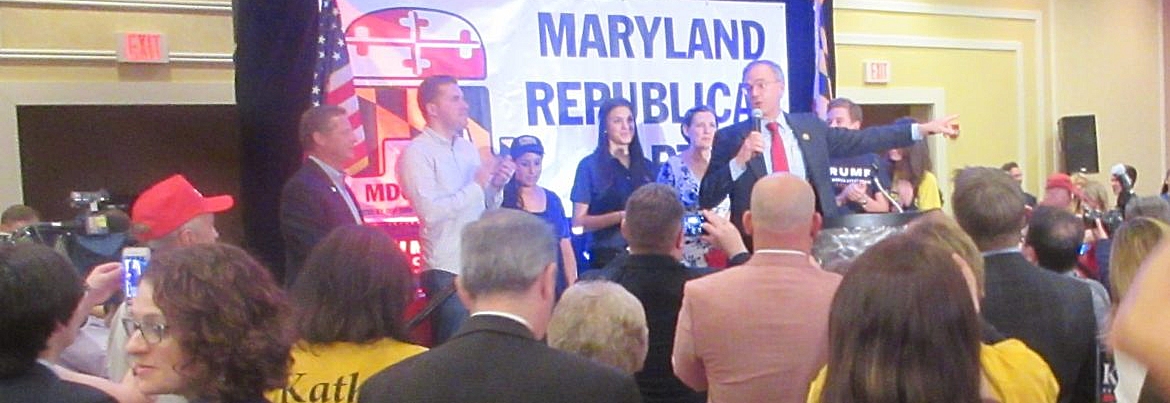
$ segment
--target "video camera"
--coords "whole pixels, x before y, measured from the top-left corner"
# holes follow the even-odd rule
[[[1114,232],[1123,222],[1123,217],[1121,212],[1115,208],[1107,211],[1095,210],[1086,210],[1081,216],[1086,229],[1091,229],[1096,228],[1096,221],[1100,220],[1104,229],[1108,235],[1112,236]]]

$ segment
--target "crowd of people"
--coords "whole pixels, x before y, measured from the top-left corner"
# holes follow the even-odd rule
[[[1170,205],[1165,195],[1138,197],[1132,192],[1136,169],[1106,186],[1082,175],[1052,174],[1039,200],[1023,191],[1019,164],[956,170],[947,213],[925,140],[930,135],[958,136],[953,117],[919,123],[911,120],[862,129],[861,107],[844,98],[830,102],[828,119],[781,111],[785,77],[778,64],[760,59],[744,67],[742,88],[759,117],[720,129],[712,109],[698,106],[683,114],[680,130],[690,146],[655,170],[643,153],[634,106],[624,98],[609,98],[597,110],[597,146],[577,167],[567,215],[558,196],[539,185],[546,149],[536,136],[517,136],[504,156],[483,155],[465,136],[469,110],[456,79],[439,75],[424,80],[416,95],[426,125],[403,152],[397,174],[422,226],[423,265],[417,279],[396,241],[379,228],[362,226],[363,215],[345,183],[344,167],[355,140],[343,108],[315,106],[303,114],[299,134],[307,159],[282,190],[280,224],[286,245],[285,272],[279,277],[244,250],[218,241],[214,215],[234,207],[231,196],[204,196],[180,174],[143,190],[129,213],[133,239],[151,250],[150,264],[131,298],[123,295],[124,272],[116,261],[80,270],[57,250],[34,242],[9,242],[0,253],[0,402],[786,402],[1030,402],[1165,401],[1170,394],[1167,294],[1170,283]],[[812,250],[827,219],[849,214],[911,212],[913,221],[832,272],[822,269]],[[0,215],[0,230],[9,235],[40,219],[33,209],[21,205]],[[407,325],[420,287],[429,300],[423,310],[433,331],[420,339]],[[578,267],[570,227],[582,228],[589,267]],[[100,347],[83,348],[90,322],[110,330]],[[687,228],[699,216],[702,231]]]

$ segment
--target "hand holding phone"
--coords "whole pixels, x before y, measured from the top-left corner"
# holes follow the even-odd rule
[[[137,295],[138,287],[142,277],[146,272],[150,258],[150,249],[145,247],[125,247],[122,252],[122,266],[124,271],[123,280],[123,289],[126,300],[133,300]]]
[[[689,212],[683,215],[683,225],[684,235],[689,236],[696,236],[706,233],[703,229],[703,225],[706,221],[706,218],[699,212]]]

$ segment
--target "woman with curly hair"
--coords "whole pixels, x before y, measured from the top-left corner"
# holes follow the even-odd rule
[[[269,392],[268,397],[274,402],[297,401],[301,397],[311,396],[320,383],[333,385],[328,394],[336,401],[357,401],[358,387],[369,377],[389,366],[427,349],[408,343],[402,315],[413,295],[413,282],[408,261],[393,239],[380,229],[351,225],[336,228],[311,251],[301,272],[290,290],[299,340],[292,350],[293,364],[287,388]]]
[[[137,387],[147,395],[176,394],[195,402],[226,403],[266,402],[263,392],[282,387],[287,383],[293,337],[288,323],[289,309],[283,292],[274,282],[267,269],[238,247],[220,244],[185,247],[156,256],[143,278],[136,298],[130,308],[130,317],[123,320],[128,336],[126,350],[133,359],[132,373]]]

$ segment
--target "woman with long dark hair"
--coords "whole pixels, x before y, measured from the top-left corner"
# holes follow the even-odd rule
[[[408,343],[403,321],[404,311],[413,297],[413,280],[408,260],[390,236],[378,228],[351,225],[336,228],[312,250],[290,291],[299,340],[292,350],[293,365],[287,388],[270,392],[268,396],[273,402],[290,401],[290,395],[308,396],[315,385],[346,380],[352,387],[331,391],[338,401],[357,401],[357,386],[379,371],[406,358],[424,352],[425,348]]]
[[[579,163],[570,197],[573,204],[572,225],[590,233],[587,249],[591,267],[601,268],[626,250],[627,243],[620,233],[620,224],[624,215],[624,205],[630,194],[637,188],[652,181],[650,170],[651,164],[645,157],[638,137],[633,105],[624,98],[615,97],[605,101],[599,109],[597,117],[599,128],[597,145],[593,152]]]
[[[699,207],[699,193],[700,185],[709,165],[717,124],[717,120],[713,111],[709,106],[701,105],[688,110],[683,116],[680,129],[689,147],[681,153],[671,157],[661,166],[656,182],[670,185],[679,195],[680,201],[688,211],[697,211]],[[700,239],[698,235],[687,235],[684,240],[683,251],[683,263],[690,267],[708,267],[706,255],[712,247]],[[725,198],[715,210],[729,211],[730,199]]]
[[[1042,358],[1018,340],[1010,339],[991,345],[981,344],[975,275],[969,265],[945,245],[913,236],[901,235],[888,238],[867,250],[850,267],[834,297],[829,318],[829,362],[810,386],[809,402],[844,403],[862,402],[875,403],[948,402],[972,403],[987,402],[1054,402],[1059,386]]]
[[[501,207],[522,210],[537,216],[549,223],[560,240],[558,244],[558,257],[557,296],[577,280],[577,264],[569,238],[570,232],[561,200],[555,193],[537,184],[542,174],[544,149],[540,140],[533,136],[517,136],[508,150],[516,167],[515,173],[504,189]]]
[[[942,207],[942,197],[938,184],[937,178],[932,171],[932,164],[926,141],[920,141],[908,147],[889,150],[887,155],[892,164],[893,176],[892,193],[904,209],[923,211]]]

